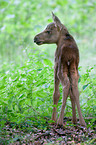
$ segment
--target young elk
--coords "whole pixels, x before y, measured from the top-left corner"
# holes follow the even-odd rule
[[[78,48],[74,39],[69,33],[66,27],[60,22],[59,18],[52,13],[53,19],[54,22],[49,24],[48,25],[44,31],[36,35],[34,39],[34,42],[39,45],[43,44],[47,44],[56,43],[57,47],[55,54],[55,58],[54,77],[54,87],[53,100],[53,104],[57,106],[59,99],[60,95],[59,88],[60,81],[63,87],[63,100],[60,114],[57,124],[62,125],[63,125],[63,121],[64,113],[66,102],[68,95],[70,96],[72,107],[72,122],[75,124],[77,122],[76,117],[75,103],[77,106],[77,108],[79,116],[79,120],[81,125],[86,126],[86,125],[81,112],[79,100],[78,82],[79,76],[78,72],[79,56],[79,52]],[[56,121],[56,111],[57,111],[56,107],[53,107],[52,120]]]

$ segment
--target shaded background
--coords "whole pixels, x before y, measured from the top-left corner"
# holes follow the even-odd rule
[[[33,53],[37,50],[41,51],[40,52],[40,53],[44,53],[46,57],[50,58],[53,62],[54,60],[54,52],[57,46],[53,45],[47,45],[37,46],[33,41],[34,36],[45,28],[48,23],[52,22],[52,18],[51,13],[52,11],[59,17],[63,24],[67,27],[69,31],[74,37],[78,45],[80,52],[80,65],[83,66],[82,71],[83,69],[84,71],[87,66],[92,66],[95,64],[96,60],[96,15],[95,17],[96,9],[96,1],[94,0],[45,0],[26,0],[28,1],[22,0],[0,0],[0,64],[1,64],[7,61],[8,63],[13,62],[17,64],[19,64],[18,63],[22,65],[25,59],[29,59],[27,55],[29,52]]]

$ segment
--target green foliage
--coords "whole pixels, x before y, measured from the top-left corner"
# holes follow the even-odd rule
[[[10,65],[8,70],[3,70],[3,68],[2,67],[3,72],[1,72],[0,76],[1,80],[0,89],[1,89],[0,94],[0,114],[2,114],[1,119],[1,124],[5,124],[3,123],[3,119],[13,122],[20,123],[25,121],[25,117],[28,122],[30,122],[31,121],[37,125],[40,123],[38,122],[42,122],[40,125],[46,121],[44,119],[40,120],[40,116],[48,116],[50,119],[50,117],[52,110],[52,104],[53,84],[53,66],[50,60],[46,59],[44,59],[39,53],[37,58],[37,54],[31,55],[30,53],[29,59],[26,61],[25,61],[24,65],[20,67],[20,66],[17,67],[13,64]],[[39,118],[37,115],[39,114],[37,113],[38,111],[40,115]],[[33,111],[36,110],[36,112]],[[38,119],[37,120],[37,121],[34,120]],[[40,56],[40,60],[39,58]]]
[[[54,1],[50,0],[40,0],[42,1],[36,0],[26,0],[28,1],[22,0],[1,0],[0,3],[0,61],[1,63],[5,61],[15,61],[15,63],[23,63],[25,58],[27,58],[27,55],[26,55],[22,52],[24,48],[31,47],[35,48],[34,47],[33,39],[34,35],[44,29],[45,26],[52,21],[51,11],[52,11],[57,15],[59,16],[61,20],[67,27],[70,33],[76,38],[81,54],[82,59],[81,60],[81,64],[84,65],[84,60],[87,59],[86,63],[87,65],[91,64],[95,62],[95,60],[93,62],[93,57],[95,58],[95,53],[96,55],[95,48],[95,32],[96,28],[95,26],[96,18],[94,14],[96,10],[96,1],[94,0],[91,1],[87,0],[82,1],[80,0],[68,0],[70,1],[64,0],[58,0]],[[47,57],[51,57],[52,61],[53,60],[54,52],[54,46],[53,48],[51,44],[50,46],[42,46],[42,50],[48,52]],[[28,49],[29,52],[34,52],[34,50]],[[39,48],[35,45],[36,50]],[[88,58],[88,57],[90,57],[90,62]],[[16,55],[17,57],[14,56]]]
[[[2,114],[0,118],[2,127],[3,127],[6,122],[6,121],[13,122],[17,124],[21,124],[25,122],[30,124],[30,123],[35,125],[39,127],[43,127],[46,123],[46,119],[43,117],[47,117],[50,121],[48,122],[51,122],[51,117],[53,104],[52,101],[54,76],[53,75],[53,66],[52,62],[48,59],[46,59],[43,55],[38,52],[37,52],[33,54],[29,53],[29,59],[25,61],[24,65],[22,66],[17,66],[13,64],[9,65],[7,63],[3,66],[2,67],[0,75],[0,97],[0,114]],[[87,70],[85,74],[83,74],[80,80],[79,84],[81,88],[80,88],[82,92],[80,95],[80,101],[82,97],[82,102],[81,106],[83,111],[83,115],[95,117],[96,115],[96,97],[96,87],[95,89],[96,83],[94,78],[96,77],[93,73],[91,77],[91,71],[95,69],[95,65],[93,69],[93,67]],[[71,116],[71,104],[68,99],[65,115],[70,116]],[[60,98],[58,105],[58,111],[60,111],[61,105],[61,100]],[[60,85],[60,91],[62,87]]]
[[[95,118],[96,114],[96,79],[95,81],[96,76],[95,71],[96,73],[96,64],[95,66],[87,69],[85,74],[83,74],[80,82],[80,86],[82,87],[81,90],[82,94],[81,92],[82,103],[82,107],[85,111],[86,108],[86,116],[89,116],[90,113],[90,116],[94,116]]]

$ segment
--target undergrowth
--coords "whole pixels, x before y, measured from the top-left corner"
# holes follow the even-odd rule
[[[34,125],[40,128],[44,128],[46,123],[46,121],[51,122],[52,107],[53,107],[52,99],[54,84],[54,78],[53,74],[54,74],[52,62],[48,59],[46,59],[43,55],[38,52],[37,52],[33,54],[29,53],[29,59],[25,61],[24,65],[22,66],[17,66],[12,63],[9,66],[7,63],[3,65],[2,66],[0,70],[0,101],[0,120],[1,128],[4,127],[7,122],[8,122],[12,123],[16,125],[25,124]],[[96,65],[86,70],[86,73],[81,76],[80,77],[79,82],[80,98],[80,102],[82,110],[83,116],[89,117],[95,117],[96,115],[96,87],[96,82],[95,80],[96,76],[94,73],[96,69]],[[70,99],[68,99],[65,114],[65,116],[71,116],[71,106]],[[60,98],[58,105],[58,111],[60,112],[62,97],[62,87],[60,86],[61,97]]]

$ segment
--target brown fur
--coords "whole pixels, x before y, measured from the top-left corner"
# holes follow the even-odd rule
[[[60,22],[59,18],[52,13],[54,22],[49,24],[44,31],[35,36],[34,41],[35,43],[39,45],[43,44],[56,43],[57,47],[55,54],[55,58],[54,77],[54,87],[53,100],[53,104],[57,105],[59,100],[60,95],[59,88],[60,81],[63,87],[63,98],[61,110],[59,118],[57,122],[57,124],[62,125],[63,123],[64,112],[68,95],[70,95],[71,102],[72,106],[72,119],[73,123],[77,123],[76,116],[75,103],[77,106],[77,108],[79,116],[80,124],[85,126],[86,125],[81,112],[79,100],[78,82],[79,76],[78,72],[79,56],[79,52],[78,48],[74,39],[69,33],[66,27]],[[57,111],[56,107],[53,107],[52,120],[56,121],[56,111]]]

